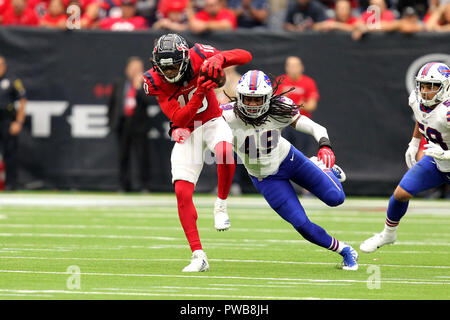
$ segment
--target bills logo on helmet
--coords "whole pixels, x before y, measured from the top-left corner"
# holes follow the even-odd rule
[[[441,67],[437,67],[439,68],[437,69],[439,73],[440,73],[447,78],[450,76],[450,69],[446,66],[439,66]]]
[[[270,86],[272,86],[270,78],[266,75],[264,75],[264,81]]]

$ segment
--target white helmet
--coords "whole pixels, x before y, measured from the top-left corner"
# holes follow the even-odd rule
[[[236,88],[237,96],[237,107],[243,115],[249,118],[257,118],[265,114],[268,110],[270,106],[270,102],[273,92],[272,85],[270,79],[264,72],[256,70],[250,70],[241,77]],[[264,97],[262,105],[256,106],[252,106],[244,104],[244,96],[255,97]]]
[[[450,68],[446,64],[437,62],[430,62],[421,67],[416,77],[416,89],[417,97],[421,97],[423,106],[432,106],[441,102],[445,101],[446,98],[450,97]],[[421,94],[420,89],[420,83],[430,83],[435,84],[439,89],[432,89],[432,91],[438,90],[436,94],[432,99],[424,99]]]

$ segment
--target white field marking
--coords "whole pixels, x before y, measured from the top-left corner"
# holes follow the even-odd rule
[[[347,298],[342,298],[338,299],[334,298],[305,297],[295,297],[273,296],[255,296],[233,295],[219,295],[203,294],[199,294],[157,293],[132,292],[110,291],[83,291],[51,290],[22,290],[4,289],[0,289],[0,292],[27,293],[49,293],[53,294],[86,295],[106,295],[143,296],[155,296],[174,297],[197,298],[205,297],[208,298],[235,299],[247,299],[251,300],[253,299],[276,300],[335,300],[351,300]],[[101,290],[109,290],[108,288],[104,288]],[[361,300],[359,299],[352,299],[355,300]]]
[[[123,195],[98,195],[72,194],[36,194],[28,195],[9,193],[0,195],[0,205],[19,206],[38,206],[49,207],[53,206],[70,207],[113,207],[124,206],[129,207],[144,206],[148,207],[159,206],[161,207],[166,206],[176,207],[176,199],[174,195],[162,195],[158,194],[154,195],[137,196]],[[349,198],[340,206],[332,210],[345,210],[351,208],[356,208],[362,210],[386,210],[389,198],[384,199],[356,199]],[[443,210],[438,214],[450,215],[446,201],[433,201],[427,200],[415,199],[411,201],[409,208],[409,213],[419,210],[425,213],[430,213],[431,209],[436,212]],[[255,197],[230,197],[227,202],[230,208],[235,206],[241,208],[245,207],[254,208],[270,208],[260,194]],[[308,209],[317,208],[329,208],[318,199],[307,199],[299,198],[304,207]],[[194,197],[194,203],[199,207],[207,207],[212,208],[214,199],[213,197]]]
[[[105,290],[130,291],[130,290],[135,291],[142,291],[142,292],[159,290],[164,289],[177,289],[171,291],[175,291],[179,289],[196,290],[206,290],[227,291],[234,291],[239,289],[231,288],[218,288],[198,287],[193,287],[185,286],[187,287],[181,286],[151,286],[150,288],[146,289],[138,289],[134,288],[130,289],[116,288],[93,288],[93,290]]]
[[[113,239],[136,239],[170,241],[185,241],[185,239],[180,237],[177,238],[173,237],[147,236],[121,235],[106,235],[84,234],[70,234],[62,233],[64,234],[50,233],[0,233],[0,237],[39,237],[62,238],[90,238]],[[310,243],[305,240],[293,240],[271,239],[218,239],[204,238],[203,241],[213,244],[217,243],[217,241],[221,241],[223,243],[234,243],[237,245],[243,245],[243,243],[273,243],[294,244],[298,245],[301,244]],[[398,241],[395,246],[404,245],[412,245],[435,246],[450,246],[450,243],[440,242],[434,242],[428,241],[424,242],[414,241]],[[350,244],[356,243],[355,241],[345,241]]]
[[[271,285],[260,285],[240,284],[211,284],[209,285],[221,286],[242,287],[253,287],[272,288],[270,287],[277,288],[293,288],[297,287],[296,285],[306,285],[327,286],[349,286],[352,284],[342,283],[321,283],[301,282],[295,282],[295,283],[283,285],[282,284],[276,285],[275,284]]]
[[[15,260],[13,259],[46,260],[69,260],[92,261],[144,261],[142,262],[151,261],[157,261],[184,262],[189,261],[186,259],[170,258],[94,258],[72,257],[43,257],[25,256],[27,257],[19,256],[0,256],[0,259],[8,259]],[[311,265],[336,265],[336,263],[322,262],[312,262],[290,261],[263,260],[249,259],[245,260],[239,259],[207,259],[211,262],[242,263],[254,263],[277,264]],[[414,265],[398,265],[380,264],[376,265],[382,267],[405,268],[418,268],[441,269],[450,269],[450,266],[436,266]],[[359,264],[359,266],[369,266],[373,264]]]
[[[293,283],[298,282],[333,283],[367,283],[367,280],[345,279],[312,279],[290,278],[257,277],[222,276],[215,276],[183,275],[166,275],[144,274],[124,274],[102,273],[80,273],[80,275],[93,276],[107,276],[130,277],[147,277],[170,278],[198,278],[205,279],[250,280],[277,281],[288,281]],[[381,283],[406,284],[419,284],[442,285],[450,285],[450,282],[440,282],[420,281],[390,280],[382,279]],[[36,271],[14,270],[0,270],[0,273],[10,273],[33,274],[44,274],[67,275],[66,272]]]
[[[17,236],[24,237],[59,237],[66,238],[64,237],[71,238],[95,238],[118,239],[142,239],[155,240],[168,241],[183,240],[180,238],[167,237],[155,236],[144,236],[122,235],[103,235],[81,234],[67,234],[45,233],[0,233],[0,237],[13,237]]]
[[[56,224],[0,224],[0,228],[32,228],[41,229],[45,228],[52,229],[101,229],[134,230],[149,230],[172,231],[180,231],[180,227],[168,227],[148,226],[127,226],[105,225],[78,225]],[[233,232],[249,232],[272,233],[297,233],[293,228],[288,227],[284,229],[250,228],[233,228]],[[328,233],[339,234],[366,235],[372,235],[374,232],[360,231],[349,231],[329,230]],[[450,237],[450,234],[446,233],[421,233],[421,236],[426,237]],[[199,227],[198,231],[211,231],[211,228],[203,227]],[[402,232],[402,235],[415,235],[418,233],[408,232]]]
[[[28,294],[22,293],[24,294],[12,293],[0,293],[0,296],[12,296],[29,297],[53,297],[53,295],[43,294]]]
[[[383,251],[383,254],[450,254],[450,252],[448,251],[408,251],[385,251],[387,250]],[[315,252],[323,252],[323,249],[315,249],[317,250],[312,250]]]

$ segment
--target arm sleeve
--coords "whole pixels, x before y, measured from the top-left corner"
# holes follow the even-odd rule
[[[14,93],[15,99],[18,100],[25,98],[26,98],[26,92],[24,87],[20,79],[16,78],[13,83]]]
[[[182,108],[179,103],[173,99],[169,101],[167,97],[163,98],[157,97],[162,110],[167,117],[172,121],[174,126],[184,128],[188,126],[190,121],[194,118],[198,110],[202,105],[205,96],[202,92],[201,94],[196,91],[192,97],[187,104]]]
[[[235,65],[242,65],[247,63],[251,61],[252,57],[251,53],[245,50],[241,49],[232,49],[234,50],[224,51],[219,54],[222,54],[224,58],[224,63],[223,68],[224,68]]]
[[[318,143],[322,138],[327,138],[328,140],[328,136],[326,128],[316,123],[312,120],[309,118],[305,116],[300,116],[295,126],[296,130],[313,136]]]

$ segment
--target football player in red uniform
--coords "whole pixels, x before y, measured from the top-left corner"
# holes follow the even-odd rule
[[[247,63],[253,58],[247,50],[236,49],[227,51],[220,51],[209,45],[195,44],[191,49],[184,38],[177,34],[167,34],[160,37],[156,42],[151,59],[153,68],[144,73],[144,89],[147,95],[155,96],[163,112],[171,121],[171,135],[176,142],[172,150],[171,159],[172,183],[174,183],[180,221],[190,246],[193,253],[191,263],[183,269],[183,272],[196,272],[209,270],[209,266],[206,255],[202,248],[196,224],[197,214],[193,201],[193,192],[204,163],[204,151],[208,149],[216,154],[217,161],[218,187],[218,197],[215,203],[214,211],[215,229],[222,231],[226,230],[231,226],[227,212],[226,201],[232,181],[235,169],[232,147],[233,136],[230,128],[221,116],[222,112],[213,89],[218,85],[211,79],[217,79],[223,75],[223,68]],[[204,76],[199,76],[200,71],[207,73],[209,80]]]

